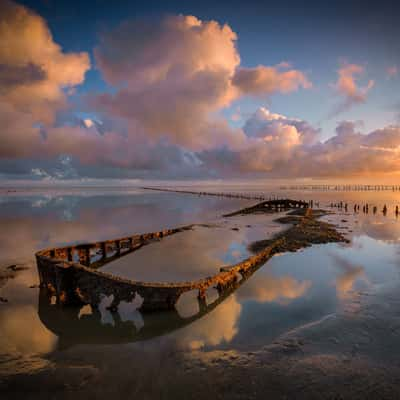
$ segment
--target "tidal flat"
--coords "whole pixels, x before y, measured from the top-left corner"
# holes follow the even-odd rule
[[[390,192],[378,193],[289,191],[275,190],[265,195],[318,201],[320,208],[330,211],[320,220],[336,227],[346,240],[339,243],[323,243],[289,252],[283,249],[207,313],[191,320],[197,305],[190,296],[177,305],[176,312],[145,314],[138,310],[139,304],[121,304],[117,314],[106,309],[110,299],[105,298],[96,313],[87,306],[78,309],[61,309],[41,296],[34,256],[35,252],[47,247],[107,239],[190,224],[201,224],[195,229],[166,238],[107,265],[104,269],[119,276],[145,280],[176,280],[196,279],[252,255],[254,243],[273,238],[289,227],[278,218],[287,218],[286,212],[223,217],[231,212],[254,205],[256,200],[150,191],[140,189],[71,191],[65,189],[54,192],[28,191],[2,192],[0,196],[0,269],[0,358],[0,393],[2,398],[64,399],[124,397],[137,395],[145,399],[173,398],[200,399],[210,396],[217,398],[395,398],[400,396],[399,362],[397,354],[400,344],[399,284],[400,226],[393,209],[400,195]],[[354,211],[353,205],[368,203],[377,207],[378,213]],[[330,206],[341,201],[349,204],[348,210]],[[230,188],[230,192],[243,192],[243,188]],[[384,205],[389,209],[386,215],[381,212]]]

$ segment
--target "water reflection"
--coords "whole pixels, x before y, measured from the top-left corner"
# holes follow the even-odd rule
[[[230,343],[239,331],[238,323],[242,309],[242,306],[234,293],[223,302],[211,313],[205,316],[202,320],[196,321],[185,330],[178,332],[176,340],[177,344],[180,348],[193,350],[210,346],[214,347],[222,344],[226,344]]]
[[[134,252],[121,257],[102,267],[102,271],[127,278],[143,281],[162,281],[169,282],[201,279],[214,274],[224,265],[231,265],[247,258],[252,255],[247,246],[254,241],[270,237],[284,227],[272,221],[278,216],[260,216],[257,221],[248,226],[249,219],[243,220],[236,219],[228,220],[217,220],[219,225],[195,226],[192,230],[165,237],[159,242],[154,243],[150,246],[145,246]]]
[[[361,282],[365,283],[369,283],[365,275],[365,271],[364,267],[353,263],[337,255],[333,255],[334,259],[338,268],[341,272],[336,278],[335,284],[336,288],[339,298],[343,299],[347,299],[351,297],[354,293],[355,285]]]
[[[13,352],[25,354],[44,354],[48,353],[54,349],[57,342],[57,337],[50,330],[44,330],[40,320],[37,315],[35,305],[22,305],[20,306],[7,309],[2,312],[0,318],[0,324],[2,328],[1,334],[2,338],[0,342],[0,353],[4,354]],[[28,329],[29,334],[26,333]]]
[[[210,292],[207,304],[199,304],[195,297],[178,305],[178,310],[170,313],[141,315],[131,304],[121,304],[119,314],[112,314],[103,308],[93,313],[90,308],[76,309],[59,309],[40,294],[38,289],[28,288],[38,282],[32,256],[37,249],[74,242],[102,240],[138,232],[154,231],[168,227],[191,223],[218,222],[218,228],[199,227],[188,236],[176,234],[176,242],[156,243],[143,249],[143,259],[133,258],[123,266],[112,266],[124,274],[172,277],[202,275],[224,264],[235,262],[247,255],[247,243],[274,232],[276,225],[266,219],[262,224],[258,216],[236,217],[225,223],[219,215],[250,203],[231,199],[205,198],[157,193],[145,194],[139,191],[130,194],[88,193],[83,197],[75,194],[48,195],[38,194],[0,198],[1,205],[0,212],[0,266],[21,262],[29,265],[30,269],[19,274],[0,288],[0,294],[8,299],[8,303],[0,305],[0,369],[9,373],[17,371],[33,371],[48,364],[45,354],[64,349],[67,358],[69,348],[74,347],[76,359],[96,343],[118,346],[122,343],[137,342],[132,348],[152,348],[156,353],[160,342],[165,348],[186,351],[197,349],[258,349],[288,330],[319,319],[338,310],[351,300],[353,294],[370,286],[399,279],[400,225],[391,214],[392,206],[397,199],[389,193],[382,193],[382,200],[372,193],[377,204],[387,202],[389,209],[388,216],[341,213],[328,217],[353,231],[349,235],[353,241],[347,246],[332,244],[312,247],[300,252],[275,257],[233,292],[220,297]],[[334,202],[352,194],[338,193],[325,193],[321,198],[321,206]],[[293,197],[318,198],[316,193],[297,194]],[[158,244],[160,250],[152,252]]]
[[[38,314],[43,324],[59,337],[59,347],[63,348],[78,344],[111,344],[132,342],[146,340],[165,335],[187,326],[186,329],[177,334],[176,341],[179,347],[197,349],[206,346],[214,346],[231,342],[238,332],[238,328],[243,305],[247,301],[251,300],[260,303],[269,303],[276,302],[282,306],[287,305],[293,300],[304,295],[313,283],[309,280],[299,281],[289,276],[282,277],[262,276],[258,280],[251,279],[251,273],[226,291],[216,294],[216,299],[209,295],[207,303],[200,301],[197,297],[195,291],[187,293],[190,296],[182,296],[182,303],[177,305],[177,310],[166,312],[141,314],[135,309],[131,309],[124,313],[123,307],[119,312],[109,313],[104,305],[98,310],[93,310],[85,306],[86,310],[82,312],[80,308],[61,308],[52,302],[45,292],[40,292]],[[235,292],[241,286],[243,290]]]
[[[41,207],[37,207],[37,202],[43,200],[42,196],[29,196],[5,197],[0,211],[1,228],[0,235],[0,250],[2,254],[1,259],[14,258],[24,259],[31,258],[35,250],[52,245],[59,244],[93,241],[151,231],[156,231],[170,227],[214,219],[222,212],[232,210],[248,202],[229,199],[183,198],[179,195],[151,194],[135,193],[131,195],[113,196],[107,193],[93,197],[68,196],[58,197],[52,197],[50,202],[44,202]],[[21,244],[18,253],[14,250],[16,242]],[[64,219],[65,213],[72,214],[71,218]]]
[[[312,285],[311,280],[305,280],[301,281],[297,280],[291,276],[274,277],[274,276],[267,274],[260,275],[257,280],[251,281],[240,292],[240,298],[247,300],[253,300],[261,303],[268,302],[278,302],[281,304],[289,304],[290,301],[303,296],[309,290]]]
[[[105,307],[101,307],[97,310],[85,307],[84,311],[80,308],[69,307],[61,308],[54,303],[45,290],[39,290],[38,315],[44,326],[58,336],[58,348],[64,348],[79,344],[111,344],[132,342],[146,340],[167,334],[188,325],[214,311],[212,318],[205,319],[205,323],[196,326],[190,330],[189,341],[185,335],[184,343],[191,348],[199,347],[200,343],[217,344],[223,339],[229,341],[235,334],[235,323],[240,314],[241,306],[232,293],[246,281],[252,275],[250,274],[225,291],[220,293],[216,299],[207,303],[197,298],[191,298],[199,305],[191,316],[183,316],[179,313],[179,309],[171,311],[140,314],[136,309],[130,311],[130,319],[123,319],[124,312],[107,313],[110,318],[106,323],[104,317]],[[137,323],[138,316],[141,321]]]
[[[369,221],[365,220],[360,222],[361,227],[359,229],[365,234],[371,238],[393,244],[399,243],[400,239],[400,224],[396,221],[391,220],[389,221]]]

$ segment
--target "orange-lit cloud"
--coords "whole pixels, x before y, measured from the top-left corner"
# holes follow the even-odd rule
[[[238,68],[233,79],[233,84],[244,94],[259,95],[275,93],[275,92],[288,93],[296,90],[302,87],[306,89],[311,88],[312,85],[303,72],[293,69],[281,70],[287,67],[286,63],[273,67],[260,66],[253,68]]]
[[[233,131],[216,113],[244,94],[248,95],[271,94],[277,92],[287,93],[302,87],[307,88],[311,85],[302,72],[292,69],[286,71],[284,66],[270,67],[261,66],[249,69],[240,67],[240,58],[236,45],[237,36],[228,25],[221,25],[215,21],[202,21],[193,16],[170,16],[156,24],[131,21],[123,24],[113,32],[105,34],[95,52],[98,65],[108,82],[120,89],[114,95],[104,94],[95,98],[95,105],[106,112],[139,124],[151,138],[167,137],[172,143],[185,146],[194,150],[201,150],[221,145],[232,145],[240,143],[244,139],[242,133]]]
[[[343,102],[339,104],[333,114],[337,114],[348,109],[351,105],[365,102],[367,98],[368,93],[375,83],[373,80],[369,80],[366,85],[362,87],[357,84],[357,79],[365,73],[365,69],[363,66],[356,64],[344,64],[337,70],[338,78],[336,83],[332,85],[338,94],[343,98]]]
[[[260,109],[250,117],[244,127],[247,138],[240,148],[232,149],[226,148],[203,152],[200,157],[204,162],[217,169],[239,173],[268,173],[273,176],[288,177],[311,177],[376,176],[388,173],[400,173],[400,126],[388,126],[363,135],[356,130],[357,124],[349,121],[344,121],[338,124],[335,136],[321,143],[317,139],[318,131],[306,122],[271,113],[264,109]]]
[[[220,25],[214,21],[202,21],[192,16],[170,16],[156,24],[133,21],[125,23],[114,31],[103,36],[100,45],[95,51],[96,59],[100,69],[109,83],[122,88],[113,95],[103,94],[95,99],[95,105],[106,113],[123,118],[131,124],[137,124],[146,131],[149,140],[166,136],[172,143],[195,149],[214,146],[234,139],[226,125],[225,121],[211,118],[211,114],[230,104],[237,94],[231,81],[240,60],[235,44],[236,35],[228,25]]]
[[[0,132],[0,137],[2,144],[0,148],[0,156],[15,157],[28,157],[35,154],[35,150],[43,139],[38,124],[51,125],[54,121],[56,112],[66,106],[66,92],[84,81],[85,72],[89,69],[90,64],[88,53],[64,53],[59,45],[55,43],[45,21],[39,16],[22,6],[7,0],[0,3],[0,124],[2,128]]]
[[[92,169],[99,168],[159,174],[168,173],[173,177],[184,173],[194,177],[249,174],[296,177],[380,174],[399,171],[399,126],[389,126],[367,134],[356,133],[354,123],[341,123],[333,137],[325,142],[318,142],[319,130],[302,120],[275,114],[264,108],[258,110],[245,121],[243,127],[232,127],[221,112],[243,96],[256,96],[290,92],[311,87],[311,83],[305,74],[285,62],[272,66],[242,67],[237,44],[237,35],[228,24],[222,25],[215,21],[203,21],[193,16],[170,16],[158,21],[128,21],[101,36],[98,47],[94,50],[97,67],[112,90],[89,98],[86,106],[91,107],[96,117],[60,124],[60,116],[68,107],[68,95],[82,82],[90,64],[88,53],[65,53],[53,39],[44,19],[24,7],[7,0],[0,4],[0,158],[14,160],[56,160],[66,155],[81,168]],[[343,100],[334,113],[343,111],[353,104],[365,102],[374,83],[371,79],[362,87],[358,82],[365,68],[356,64],[344,64],[338,71],[338,80],[333,86]],[[35,164],[31,169],[36,177],[46,178],[54,175]]]
[[[0,53],[0,79],[1,85],[0,102],[5,102],[17,111],[22,111],[26,114],[30,114],[37,122],[51,122],[54,117],[54,111],[65,104],[65,89],[73,87],[83,82],[85,73],[90,68],[90,61],[87,53],[63,53],[61,47],[55,43],[45,21],[39,16],[33,13],[26,8],[6,0],[0,4],[0,36],[1,40]]]
[[[16,47],[21,48],[21,60],[16,60],[16,55],[4,54],[0,59],[6,67],[0,68],[1,80],[6,89],[0,100],[0,108],[5,129],[1,134],[8,139],[0,149],[0,155],[9,158],[45,157],[50,159],[66,153],[83,165],[101,165],[115,168],[154,170],[167,169],[175,165],[179,170],[198,167],[206,169],[196,152],[222,147],[239,150],[248,146],[248,139],[243,129],[234,129],[217,113],[243,94],[271,94],[275,92],[287,92],[311,85],[303,74],[284,63],[275,67],[260,66],[254,69],[240,69],[240,58],[236,45],[237,36],[228,25],[221,25],[215,21],[202,21],[193,16],[171,16],[163,19],[157,24],[130,20],[113,31],[102,36],[99,46],[95,50],[96,62],[106,81],[116,89],[114,94],[105,93],[92,99],[91,104],[111,122],[103,127],[86,117],[80,125],[57,125],[53,123],[57,111],[66,106],[67,97],[65,90],[82,82],[89,63],[87,54],[64,54],[53,40],[44,20],[23,7],[7,1],[5,7],[5,35],[10,43],[16,42]],[[35,33],[28,37],[20,25]],[[295,135],[288,132],[286,137],[295,139]],[[33,39],[35,46],[30,46]]]

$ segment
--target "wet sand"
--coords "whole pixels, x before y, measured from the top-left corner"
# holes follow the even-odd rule
[[[155,352],[147,348],[120,346],[119,349],[95,346],[83,355],[72,350],[67,356],[61,351],[49,358],[49,366],[32,374],[19,374],[2,381],[0,388],[7,399],[27,398],[32,399],[84,399],[124,398],[127,393],[144,399],[167,398],[190,399],[219,398],[242,399],[288,398],[301,399],[395,399],[400,395],[400,364],[397,351],[400,344],[399,289],[397,285],[390,288],[377,288],[369,293],[360,293],[343,312],[327,316],[321,320],[296,329],[278,338],[271,344],[253,352],[227,351],[192,351],[189,356],[183,352]]]

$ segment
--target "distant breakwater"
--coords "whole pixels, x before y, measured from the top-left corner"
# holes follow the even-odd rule
[[[268,197],[261,195],[254,195],[243,193],[216,192],[200,191],[181,190],[175,189],[164,188],[146,187],[140,187],[140,189],[158,191],[165,192],[169,192],[183,194],[187,194],[199,196],[212,196],[219,197],[234,198],[248,200],[255,200],[259,201],[272,200],[277,200],[277,198],[273,196],[274,197]]]
[[[248,200],[267,201],[285,201],[283,197],[275,196],[255,195],[244,193],[216,192],[186,190],[152,187],[141,187],[140,189],[157,191],[162,192],[169,192],[181,194],[186,194],[198,196],[210,196],[232,198]],[[391,190],[395,191],[400,190],[400,186],[378,185],[307,185],[301,186],[280,187],[280,190],[304,190],[337,191],[352,191],[350,190],[366,191]],[[330,203],[330,207],[340,209],[346,212],[353,208],[355,214],[358,214],[361,210],[365,214],[371,213],[375,215],[381,210],[384,216],[388,215],[389,210],[386,204],[382,206],[375,204],[361,202],[361,203],[356,202],[352,204],[350,202],[341,201],[333,203]],[[310,208],[319,207],[320,205],[320,201],[310,200],[297,200],[306,203]],[[400,213],[400,209],[398,205],[395,205],[393,209],[396,219]]]
[[[294,185],[280,186],[279,189],[282,190],[302,190],[325,191],[400,191],[400,185],[365,185],[367,184],[361,185],[356,184],[328,185],[313,185]]]

